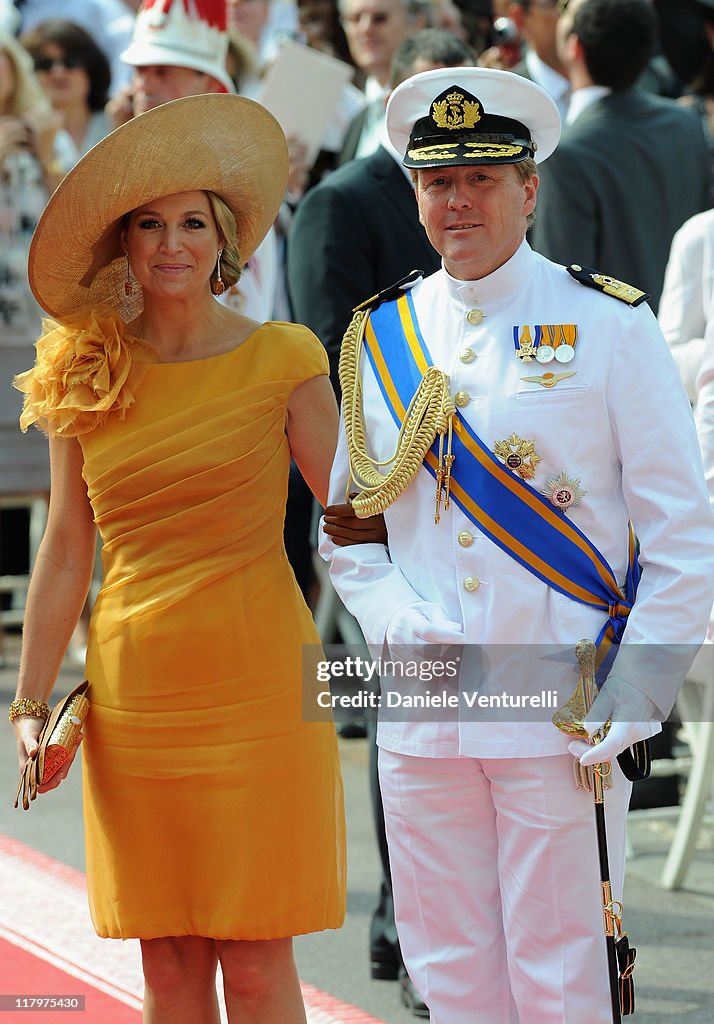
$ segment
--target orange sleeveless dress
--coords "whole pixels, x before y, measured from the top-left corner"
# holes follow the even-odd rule
[[[84,476],[103,544],[104,581],[91,620],[86,673],[91,685],[92,707],[83,745],[85,833],[91,915],[99,935],[120,938],[196,935],[227,939],[268,939],[341,926],[345,913],[345,855],[342,789],[333,724],[303,721],[301,698],[302,645],[320,642],[287,560],[282,537],[290,454],[285,432],[287,399],[300,382],[329,371],[325,351],[309,330],[291,324],[264,324],[237,349],[211,358],[185,363],[134,362],[114,400],[115,409],[78,437],[84,453]],[[32,391],[31,370],[21,389]],[[118,393],[129,396],[121,409]]]

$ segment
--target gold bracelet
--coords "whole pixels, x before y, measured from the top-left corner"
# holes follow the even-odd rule
[[[46,719],[49,717],[50,711],[48,704],[44,701],[40,701],[29,698],[16,698],[11,703],[9,707],[8,717],[11,724],[18,717],[22,715],[29,715]]]

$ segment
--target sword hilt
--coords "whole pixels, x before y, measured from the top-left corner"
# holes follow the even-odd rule
[[[557,710],[552,717],[552,722],[561,731],[572,737],[588,740],[588,734],[584,725],[584,720],[593,701],[595,686],[594,677],[597,648],[593,641],[589,639],[582,639],[576,643],[575,651],[579,667],[579,679],[575,690],[563,707]]]

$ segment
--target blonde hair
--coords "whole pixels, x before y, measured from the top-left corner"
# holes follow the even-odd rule
[[[30,113],[51,113],[51,105],[44,93],[36,77],[32,60],[30,56],[13,36],[0,30],[0,51],[6,54],[10,61],[14,75],[15,87],[12,107],[10,114],[17,117]]]
[[[537,176],[538,171],[536,162],[531,156],[521,161],[514,164],[516,168],[520,181],[524,184],[534,176]],[[409,168],[411,178],[414,185],[418,183],[418,168]]]
[[[237,244],[237,230],[235,217],[232,211],[224,201],[216,194],[206,189],[206,194],[219,232],[222,237],[221,276],[224,285],[228,288],[237,283],[242,273],[242,263]],[[210,280],[212,291],[217,280],[217,268],[213,270]]]
[[[533,158],[529,157],[515,165],[519,179],[521,184],[525,184],[538,174],[537,164]],[[535,208],[527,217],[526,223],[527,225],[527,230],[531,228],[535,220],[536,214]]]
[[[529,157],[524,160],[517,163],[515,165],[520,181],[524,184],[534,176],[537,176],[538,172],[537,164],[532,157]]]

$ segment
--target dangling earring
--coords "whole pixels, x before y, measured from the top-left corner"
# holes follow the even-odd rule
[[[213,295],[221,295],[225,290],[225,285],[222,280],[221,273],[221,257],[224,249],[219,249],[217,255],[216,280],[212,288]]]
[[[126,279],[124,285],[124,289],[125,295],[129,296],[133,294],[134,289],[129,258],[127,253],[126,262],[127,262]]]

